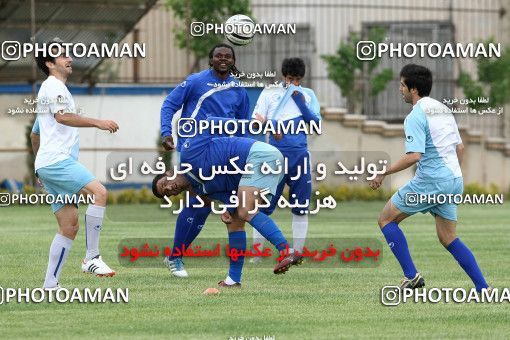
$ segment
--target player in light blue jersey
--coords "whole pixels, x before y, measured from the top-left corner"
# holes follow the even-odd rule
[[[406,154],[396,162],[383,174],[376,177],[369,185],[374,189],[380,188],[385,176],[404,170],[417,163],[417,169],[414,178],[396,192],[387,203],[380,215],[378,223],[391,249],[401,266],[405,276],[400,288],[419,288],[425,285],[423,277],[417,270],[411,257],[406,239],[398,224],[407,217],[419,212],[423,213],[430,212],[435,218],[437,235],[442,245],[449,251],[472,280],[478,292],[489,287],[471,250],[456,236],[457,208],[454,202],[439,203],[435,198],[444,195],[463,194],[463,181],[461,167],[464,149],[455,120],[450,109],[438,101],[428,97],[432,86],[432,75],[429,69],[415,64],[408,64],[400,71],[400,91],[405,102],[413,105],[412,110],[407,116],[404,122]]]
[[[270,195],[275,195],[278,184],[282,178],[283,174],[264,175],[261,171],[262,164],[265,162],[274,169],[282,162],[283,156],[277,149],[270,145],[247,138],[237,137],[215,137],[205,134],[187,140],[183,145],[181,156],[182,162],[192,165],[192,170],[185,174],[180,174],[171,179],[172,173],[168,172],[156,176],[153,181],[153,194],[158,197],[177,195],[186,190],[193,194],[230,203],[230,198],[232,191],[236,192],[240,203],[239,207],[230,214],[222,217],[228,228],[230,246],[239,250],[246,250],[246,233],[244,229],[244,222],[248,222],[276,247],[280,252],[288,248],[288,243],[278,227],[270,217],[256,209],[257,193],[267,189]],[[236,261],[231,260],[229,272],[226,279],[219,282],[220,287],[240,286],[242,268],[244,261],[244,255]],[[239,168],[244,169],[246,164],[252,164],[254,174],[238,174],[234,175],[224,174],[216,175],[210,180],[200,179],[200,171],[206,177],[211,177],[213,167],[226,167],[229,171],[236,170],[229,160],[235,157],[240,157],[236,163]],[[274,270],[275,274],[283,273],[288,270],[290,266],[300,264],[302,260],[302,255],[288,254],[277,264]]]
[[[287,58],[282,63],[282,75],[284,79],[284,86],[267,88],[263,90],[257,101],[252,117],[262,122],[270,120],[274,122],[279,121],[296,126],[303,121],[308,123],[312,121],[316,123],[320,122],[320,106],[313,90],[300,86],[306,70],[304,61],[299,58]],[[308,211],[312,185],[310,162],[310,156],[307,143],[307,137],[304,131],[297,132],[279,135],[269,136],[269,143],[281,151],[288,163],[288,172],[280,183],[270,208],[262,210],[269,215],[274,211],[278,199],[282,193],[286,183],[289,187],[289,202],[298,204],[299,208],[292,208],[293,249],[302,252],[308,229]],[[264,238],[254,228],[253,244],[264,243]],[[253,258],[251,262],[256,263],[262,258]]]
[[[163,147],[167,150],[173,150],[175,146],[172,136],[172,120],[177,111],[182,110],[181,118],[188,118],[197,121],[205,119],[210,116],[228,118],[249,119],[249,99],[246,91],[232,74],[238,72],[235,66],[236,57],[233,48],[226,44],[218,44],[211,49],[209,55],[209,62],[210,68],[201,72],[190,75],[166,97],[161,109],[161,134]],[[207,218],[211,211],[209,207],[199,208],[186,207],[178,216],[174,235],[174,247],[189,246],[200,232],[205,223]],[[181,257],[171,256],[163,260],[165,264],[175,277],[187,277],[188,275]],[[176,150],[180,152],[185,138],[179,138]],[[178,130],[183,126],[178,124]],[[177,134],[184,137],[184,133]],[[197,203],[192,201],[191,205]]]
[[[52,54],[59,57],[52,57],[48,50],[45,56],[37,56],[37,65],[48,77],[41,85],[37,98],[37,109],[38,115],[33,127],[31,137],[35,156],[35,169],[37,177],[41,180],[48,194],[53,195],[55,199],[52,209],[58,223],[59,229],[51,244],[44,288],[58,288],[60,275],[79,227],[77,206],[73,204],[64,204],[66,198],[79,193],[94,196],[94,203],[88,206],[85,216],[85,232],[86,254],[81,267],[83,272],[94,274],[99,277],[116,275],[114,271],[103,261],[99,253],[99,241],[107,199],[107,189],[78,161],[79,143],[78,127],[94,127],[114,133],[120,127],[113,121],[88,118],[77,114],[73,98],[65,84],[72,71],[72,58],[57,50],[57,44],[62,44],[61,39],[54,39],[49,46],[53,48]]]

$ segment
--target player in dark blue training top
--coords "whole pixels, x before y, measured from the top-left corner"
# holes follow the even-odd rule
[[[246,91],[232,75],[232,73],[238,72],[235,66],[235,54],[233,48],[226,44],[218,44],[212,48],[209,54],[209,64],[211,68],[191,75],[171,92],[164,101],[161,110],[161,136],[163,140],[163,145],[166,150],[171,150],[175,149],[172,133],[172,119],[177,111],[182,110],[181,118],[191,118],[197,121],[205,119],[209,116],[243,119],[249,119],[249,99]],[[209,207],[199,208],[189,208],[184,209],[177,218],[174,239],[174,247],[180,247],[183,243],[187,246],[196,238],[211,211]],[[174,276],[181,277],[188,277],[181,257],[169,257],[164,260],[165,264]],[[177,151],[181,151],[182,145],[186,138],[178,138]],[[180,137],[185,135],[181,132]]]
[[[158,197],[176,195],[186,190],[199,195],[229,203],[232,191],[236,191],[240,204],[232,216],[227,215],[223,220],[228,223],[232,217],[248,223],[267,239],[280,251],[287,249],[289,244],[273,220],[265,214],[255,209],[258,193],[265,190],[269,191],[270,195],[275,195],[279,183],[283,176],[282,173],[266,175],[261,172],[261,167],[264,162],[274,169],[283,161],[283,156],[278,150],[269,144],[242,137],[215,137],[205,134],[184,141],[181,151],[181,162],[192,165],[192,170],[184,174],[176,175],[174,179],[170,179],[166,176],[173,176],[170,171],[155,177],[153,183],[153,192]],[[229,160],[235,157],[240,157],[235,163],[239,168],[244,169],[247,163],[252,165],[253,174],[220,174],[209,180],[200,180],[199,168],[203,177],[211,176],[213,167],[224,166],[229,170],[235,169]],[[240,257],[237,261],[230,261],[230,269],[226,280],[219,282],[223,286],[229,286],[240,285],[244,257]],[[229,243],[231,247],[246,250],[246,234],[243,223],[234,227],[229,227]],[[284,273],[290,266],[302,263],[302,255],[288,254],[274,269],[275,274]]]

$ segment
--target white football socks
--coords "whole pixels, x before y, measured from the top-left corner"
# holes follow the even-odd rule
[[[254,227],[253,229],[253,246],[258,243],[260,243],[259,249],[262,251],[263,251],[263,248],[265,239]]]
[[[99,255],[99,243],[100,233],[102,229],[105,207],[90,204],[87,209],[85,217],[86,231],[85,229],[86,237],[86,260],[89,260]]]
[[[59,281],[60,274],[65,263],[71,248],[73,242],[74,241],[70,239],[58,233],[57,233],[54,238],[50,248],[48,265],[44,284],[44,288],[55,288]]]
[[[293,249],[302,253],[305,242],[307,234],[308,226],[308,215],[298,215],[292,214],[293,219],[292,220],[293,242]]]

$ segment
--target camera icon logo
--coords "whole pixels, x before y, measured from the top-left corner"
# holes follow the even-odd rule
[[[192,36],[197,37],[203,36],[205,33],[205,26],[204,22],[192,22],[190,25],[190,32]]]
[[[21,46],[20,42],[16,41],[4,41],[1,46],[1,56],[3,60],[8,61],[15,61],[20,59],[21,57]]]
[[[0,193],[0,207],[2,207],[9,206],[11,202],[11,195],[8,193]]]
[[[400,304],[401,302],[401,291],[399,287],[397,286],[386,286],[381,289],[381,303],[385,306],[396,306]]]
[[[419,197],[418,193],[409,192],[405,194],[405,204],[408,206],[417,206],[419,202]]]
[[[183,138],[187,138],[194,137],[197,133],[197,123],[195,119],[193,118],[180,118],[178,122],[178,137]]]
[[[367,61],[374,60],[376,56],[376,46],[375,42],[371,41],[359,41],[356,46],[356,53],[358,60]]]

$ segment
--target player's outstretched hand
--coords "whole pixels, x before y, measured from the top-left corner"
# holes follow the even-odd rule
[[[119,128],[119,127],[116,122],[115,122],[111,120],[100,120],[97,125],[97,129],[98,128],[102,130],[106,130],[110,132],[111,133],[115,133]]]
[[[175,149],[174,141],[172,136],[168,136],[164,138],[162,142],[162,146],[163,146],[165,150],[170,151]]]
[[[221,219],[223,223],[228,224],[232,223],[233,219],[231,215],[227,210],[226,212],[221,215]]]
[[[372,181],[370,181],[369,185],[372,189],[376,190],[377,189],[381,186],[383,181],[385,177],[385,175],[378,174]]]

